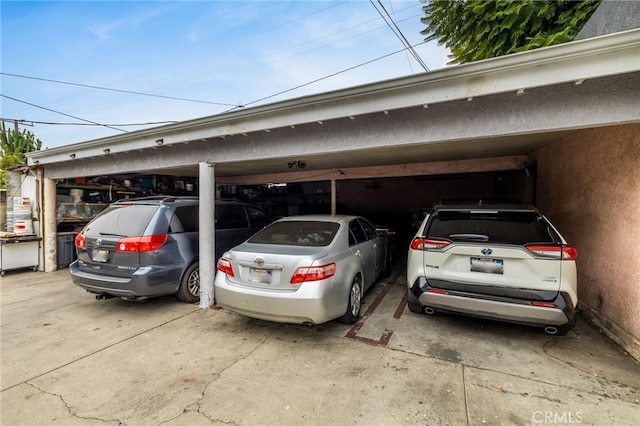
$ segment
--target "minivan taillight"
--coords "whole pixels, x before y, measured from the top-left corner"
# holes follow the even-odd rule
[[[336,264],[334,263],[321,266],[309,266],[301,267],[297,268],[292,277],[290,283],[295,284],[311,281],[317,281],[326,279],[331,277],[335,274],[336,270]]]
[[[574,247],[570,246],[562,245],[527,245],[526,248],[531,251],[535,254],[539,256],[549,257],[562,260],[576,260],[577,256],[577,251]]]
[[[218,260],[217,265],[217,270],[229,276],[233,277],[234,275],[232,264],[230,260],[222,257]]]
[[[85,236],[81,233],[79,233],[75,238],[75,246],[79,248],[85,249],[86,247],[86,240]]]
[[[116,252],[147,252],[159,249],[167,240],[167,234],[160,234],[158,235],[154,235],[138,237],[132,237],[122,238],[116,243]]]
[[[424,250],[422,251],[431,250],[437,250],[442,249],[451,244],[452,243],[448,241],[438,240],[433,240],[422,238],[414,238],[411,243],[411,249],[416,250]]]

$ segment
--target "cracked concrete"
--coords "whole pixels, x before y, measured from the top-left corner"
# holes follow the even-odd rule
[[[452,316],[421,316],[404,309],[404,278],[399,271],[378,283],[365,295],[362,321],[353,327],[332,322],[311,328],[252,320],[221,310],[199,310],[197,306],[180,303],[172,297],[154,299],[141,304],[117,300],[95,301],[91,295],[72,285],[66,270],[53,273],[20,272],[7,274],[0,285],[2,309],[0,423],[8,425],[154,425],[359,424],[364,425],[425,424],[475,424],[517,425],[561,423],[636,425],[640,406],[640,365],[582,320],[566,337],[551,337],[533,328]]]

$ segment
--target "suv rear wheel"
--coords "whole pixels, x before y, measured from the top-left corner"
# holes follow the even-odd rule
[[[182,278],[176,297],[180,300],[187,303],[194,303],[199,301],[199,265],[197,261],[187,268]]]

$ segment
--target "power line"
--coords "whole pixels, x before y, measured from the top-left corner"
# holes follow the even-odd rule
[[[76,83],[58,80],[15,74],[3,72],[0,72],[1,75],[12,77],[35,80],[81,87],[94,89],[108,91],[131,94],[152,97],[175,100],[210,104],[222,106],[230,106],[235,107],[240,105],[223,103],[201,100],[168,96],[139,92],[117,89],[85,84],[80,83]]]
[[[278,96],[338,75],[394,55],[407,50],[407,47],[353,66],[305,83],[276,93],[247,103],[243,105],[235,105],[229,110],[224,112],[228,112],[267,100]],[[153,122],[133,124],[102,124],[64,113],[5,95],[0,94],[0,96],[8,99],[69,117],[89,123],[66,123],[44,122],[28,120],[29,122],[38,124],[59,125],[91,125],[111,128],[119,131],[126,132],[125,130],[116,128],[115,126],[123,127],[130,126],[177,123],[175,121]],[[426,43],[424,41],[415,45],[410,45],[410,48]],[[8,122],[10,119],[6,119]]]
[[[359,64],[325,76],[308,82],[279,92],[244,104],[244,107],[284,94],[315,83],[338,75],[369,64],[385,58],[389,57],[407,50],[407,48],[402,49]],[[412,47],[426,43],[424,41],[415,45],[411,46]],[[225,111],[227,112],[232,111],[237,108],[232,108],[231,110]]]
[[[42,81],[81,87],[138,95],[185,101],[195,102],[227,106],[232,106],[227,112],[273,98],[278,96],[338,75],[374,62],[404,51],[409,51],[423,68],[427,71],[429,70],[402,32],[379,0],[378,2],[395,27],[395,30],[375,4],[370,0],[371,3],[388,26],[400,40],[406,48],[379,57],[305,83],[253,101],[246,104],[229,104],[160,95],[116,89],[84,84],[9,73],[0,72],[1,75]],[[33,123],[52,125],[73,125],[96,126],[111,128],[123,132],[127,131],[115,127],[150,125],[159,124],[176,123],[177,121],[154,122],[133,124],[103,124],[84,119],[7,96],[1,95],[3,97],[32,106],[80,120],[86,123],[75,123],[43,122],[33,121]],[[416,44],[416,46],[424,43],[424,42]]]
[[[33,124],[56,125],[88,126],[116,126],[120,127],[133,126],[158,125],[167,124],[174,124],[180,122],[175,120],[169,121],[148,122],[142,123],[138,123],[102,124],[84,123],[62,122],[55,122],[39,121],[20,119],[16,119],[0,117],[0,121],[12,122],[24,125],[32,126]]]
[[[1,97],[8,99],[28,105],[41,109],[52,112],[72,118],[92,124],[98,126],[106,127],[115,130],[121,131],[126,133],[127,131],[119,128],[108,125],[102,124],[75,116],[58,111],[44,107],[31,103],[18,99],[2,94],[0,94]]]
[[[386,16],[381,12],[373,1],[374,0],[369,0],[371,4],[376,10],[380,15],[387,25],[410,53],[423,68],[427,72],[430,70],[427,66],[411,45],[395,22],[386,9],[380,0],[378,0],[378,3],[384,12],[385,12]]]

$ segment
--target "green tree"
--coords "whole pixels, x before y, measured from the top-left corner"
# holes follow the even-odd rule
[[[26,160],[25,153],[37,151],[41,149],[42,143],[39,139],[35,138],[34,134],[26,130],[20,131],[16,129],[7,129],[4,122],[1,122],[0,127],[0,188],[5,188],[6,183],[5,180],[6,170],[22,165],[26,165]]]
[[[437,40],[451,50],[453,59],[450,63],[465,63],[561,43],[572,41],[600,4],[602,0],[583,0],[579,1],[563,0],[420,0],[426,4],[423,8],[425,15],[420,21],[427,27],[420,33],[426,36],[425,41]]]

